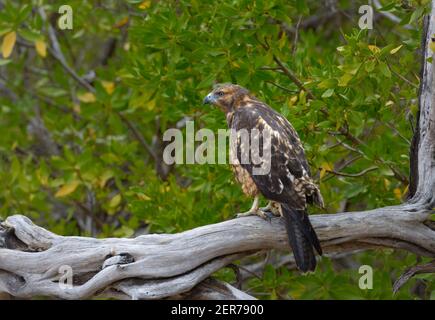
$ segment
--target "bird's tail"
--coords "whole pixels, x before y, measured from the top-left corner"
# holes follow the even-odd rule
[[[316,264],[316,260],[313,247],[322,256],[322,250],[317,236],[309,220],[306,209],[297,209],[291,208],[291,206],[287,204],[281,204],[283,217],[284,219],[290,245],[293,251],[297,267],[303,272],[314,271]]]

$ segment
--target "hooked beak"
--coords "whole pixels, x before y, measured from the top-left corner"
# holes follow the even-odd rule
[[[204,98],[203,102],[204,106],[206,104],[212,104],[214,101],[214,97],[212,93],[210,93]]]

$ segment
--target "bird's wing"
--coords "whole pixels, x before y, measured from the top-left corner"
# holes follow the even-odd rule
[[[235,141],[233,150],[242,167],[248,171],[261,193],[268,199],[280,202],[292,203],[295,208],[302,208],[306,206],[306,197],[308,194],[307,186],[312,183],[310,178],[309,169],[302,145],[296,132],[287,119],[266,105],[260,102],[254,102],[254,103],[240,108],[234,113],[231,125],[232,129],[238,132],[243,128],[250,132],[255,128],[262,132],[264,130],[270,132],[271,143],[270,171],[265,174],[254,174],[254,168],[258,167],[250,161],[244,164],[242,160],[242,153],[251,151],[251,146],[246,144],[246,140],[239,137]],[[264,142],[260,138],[260,151]]]

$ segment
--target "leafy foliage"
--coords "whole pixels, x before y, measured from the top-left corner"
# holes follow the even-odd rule
[[[176,232],[231,218],[251,204],[232,179],[232,174],[226,165],[178,165],[173,168],[163,168],[159,157],[162,147],[161,135],[168,128],[180,127],[185,120],[193,120],[197,129],[205,127],[216,131],[227,126],[220,111],[201,106],[201,100],[215,82],[234,82],[246,87],[290,120],[301,136],[314,175],[319,183],[329,212],[361,210],[400,203],[408,191],[409,147],[417,106],[422,15],[428,10],[426,1],[385,1],[383,10],[398,16],[402,23],[397,24],[377,14],[373,31],[358,29],[360,1],[338,1],[336,11],[317,1],[228,1],[114,1],[94,2],[75,0],[68,2],[74,11],[74,30],[60,30],[56,23],[62,1],[7,1],[0,1],[0,35],[2,43],[0,65],[0,124],[3,129],[0,138],[0,218],[19,213],[35,219],[55,232],[66,235],[129,236],[144,228],[153,232]],[[396,297],[391,294],[392,281],[418,258],[411,254],[386,250],[365,252],[348,258],[352,267],[338,267],[337,261],[324,258],[316,273],[304,277],[283,267],[266,266],[263,279],[251,279],[247,285],[252,294],[265,298],[289,297],[304,299],[391,299],[428,298],[434,288],[432,276],[421,276],[404,287]],[[375,268],[374,290],[365,291],[358,288],[358,267],[362,263]],[[50,33],[51,25],[67,65],[63,65]],[[217,275],[228,280],[235,280],[231,272],[222,269]],[[416,286],[424,287],[424,294],[417,294]],[[80,83],[71,72],[84,79]]]

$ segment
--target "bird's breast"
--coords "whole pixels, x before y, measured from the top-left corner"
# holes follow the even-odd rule
[[[231,168],[234,174],[236,181],[241,184],[243,193],[250,197],[254,197],[258,195],[259,191],[254,181],[247,170],[242,167],[241,165],[237,164],[233,164],[232,163]]]

